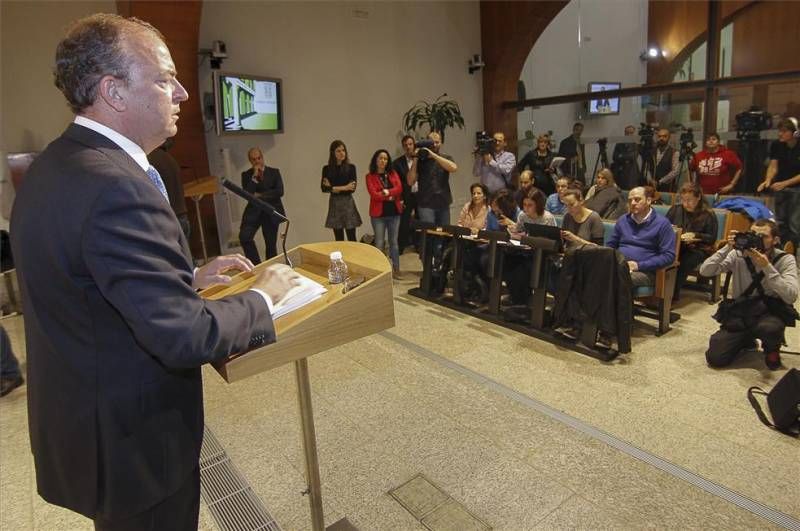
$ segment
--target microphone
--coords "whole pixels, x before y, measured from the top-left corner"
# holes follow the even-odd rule
[[[286,216],[279,212],[271,205],[265,201],[257,197],[224,177],[220,180],[223,186],[237,195],[248,201],[248,203],[258,208],[269,215],[280,223],[285,222],[285,228],[281,236],[283,254],[286,265],[293,267],[286,250],[286,239],[290,224],[290,220]]]

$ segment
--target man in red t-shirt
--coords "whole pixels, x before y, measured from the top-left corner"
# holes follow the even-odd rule
[[[706,149],[695,154],[690,164],[690,169],[694,174],[695,181],[699,183],[705,194],[725,194],[731,192],[739,180],[742,170],[742,164],[736,153],[720,144],[720,136],[716,133],[709,133],[705,143]]]

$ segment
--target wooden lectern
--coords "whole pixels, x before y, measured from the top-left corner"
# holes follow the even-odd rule
[[[373,246],[352,242],[323,242],[297,246],[288,253],[295,271],[325,286],[328,291],[319,299],[275,321],[277,342],[245,353],[233,355],[214,366],[228,384],[294,361],[296,374],[306,467],[306,475],[313,529],[319,531],[324,529],[320,481],[307,360],[309,356],[392,327],[395,325],[391,273],[391,266],[384,254]],[[246,290],[252,285],[259,272],[270,264],[282,263],[283,257],[279,256],[257,266],[255,271],[235,275],[232,285],[211,287],[201,292],[201,296],[210,299],[217,299]],[[330,253],[337,250],[342,252],[351,277],[362,276],[366,279],[362,284],[345,293],[343,284],[330,285],[327,276]]]

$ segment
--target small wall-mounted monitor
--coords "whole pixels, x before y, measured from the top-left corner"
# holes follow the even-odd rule
[[[215,88],[217,115],[217,134],[240,133],[283,133],[282,88],[280,79],[251,75],[228,73],[215,73]]]
[[[606,98],[590,100],[588,109],[589,115],[600,115],[619,114],[620,110],[620,97]],[[599,92],[613,90],[617,90],[621,88],[621,83],[617,82],[590,82],[588,85],[588,92]]]

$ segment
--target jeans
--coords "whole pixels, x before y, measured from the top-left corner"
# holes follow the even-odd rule
[[[781,240],[782,244],[792,241],[797,246],[800,241],[800,185],[785,189],[779,192],[775,193],[775,215],[779,225]]]
[[[448,225],[450,224],[450,212],[449,208],[439,209],[417,207],[418,214],[421,221],[426,222],[433,223],[437,226]]]
[[[439,209],[417,207],[417,210],[420,221],[431,223],[433,223],[437,226],[450,225],[450,212],[449,208]],[[433,245],[433,256],[437,259],[441,258],[443,251],[443,243],[441,238],[437,238],[437,240]]]
[[[394,271],[399,269],[399,257],[398,234],[401,215],[394,216],[378,217],[372,217],[371,220],[375,235],[374,246],[383,252],[385,241],[385,233],[388,233],[389,253]]]
[[[785,323],[779,318],[766,312],[761,315],[750,317],[743,322],[744,326],[738,331],[732,331],[721,328],[710,337],[708,350],[706,352],[706,362],[713,367],[723,367],[731,364],[742,350],[752,346],[754,338],[760,339],[762,343],[762,348],[765,353],[778,351],[784,338]]]

